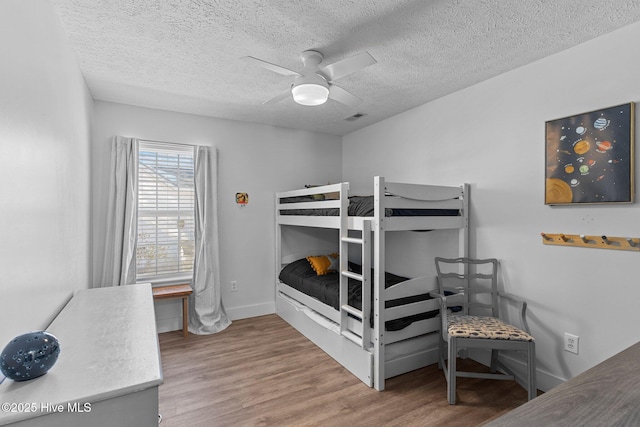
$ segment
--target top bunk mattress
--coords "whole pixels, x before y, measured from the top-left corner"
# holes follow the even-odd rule
[[[279,276],[280,281],[295,289],[320,301],[338,310],[339,306],[339,274],[336,272],[318,276],[305,257],[293,262],[284,267]],[[385,330],[390,331],[395,331],[403,329],[416,321],[434,317],[439,314],[439,310],[433,310],[428,312],[389,321],[385,322]],[[362,283],[349,277],[348,286],[348,304],[360,310],[362,305]],[[423,294],[384,302],[385,308],[389,308],[424,300],[431,299],[430,294]],[[385,277],[385,289],[398,283],[409,279],[386,272]],[[349,261],[349,269],[356,273],[361,274],[361,266]]]
[[[385,216],[389,217],[396,216],[460,216],[460,210],[456,209],[403,209],[385,208]],[[374,196],[349,196],[348,216],[365,217],[372,217],[375,215]],[[339,208],[317,209],[284,209],[280,211],[280,215],[317,216],[339,216]],[[280,203],[295,203],[317,201],[313,196],[300,196],[280,199]]]

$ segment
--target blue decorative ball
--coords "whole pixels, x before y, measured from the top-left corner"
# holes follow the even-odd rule
[[[0,370],[4,376],[15,381],[25,381],[33,379],[43,375],[50,370],[57,361],[60,351],[60,347],[58,339],[51,334],[45,331],[36,331],[25,334],[16,337],[7,344],[0,355]]]

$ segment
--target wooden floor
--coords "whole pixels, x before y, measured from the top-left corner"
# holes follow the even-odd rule
[[[446,399],[446,381],[435,365],[387,380],[385,391],[380,392],[368,387],[276,315],[234,321],[230,327],[218,334],[203,336],[191,335],[185,340],[181,331],[159,334],[164,378],[164,384],[160,386],[160,410],[163,427],[232,426],[467,426],[480,425],[526,402],[526,391],[512,381],[497,381],[462,378],[458,380],[458,405],[450,406]],[[470,361],[460,361],[467,366],[483,371],[485,367]]]

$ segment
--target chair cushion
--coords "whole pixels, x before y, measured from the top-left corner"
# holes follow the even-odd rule
[[[448,318],[448,332],[449,336],[459,338],[469,338],[488,339],[522,341],[534,341],[533,337],[524,331],[504,322],[498,318],[481,316],[459,315],[450,315]]]

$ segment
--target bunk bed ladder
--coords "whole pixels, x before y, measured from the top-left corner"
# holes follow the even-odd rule
[[[371,224],[371,220],[363,220],[363,225],[360,237],[350,237],[347,230],[341,237],[341,249],[340,247],[341,264],[344,260],[344,266],[341,265],[340,290],[340,299],[341,315],[340,328],[342,336],[348,339],[364,349],[370,348],[370,332],[371,328],[370,323],[371,299],[371,248],[370,244]],[[348,301],[348,282],[349,278],[359,281],[362,285],[362,309],[358,309],[350,305]],[[350,244],[361,246],[362,270],[360,274],[348,270],[348,248]],[[349,328],[349,316],[353,316],[361,322],[362,327],[361,331],[354,331]]]

